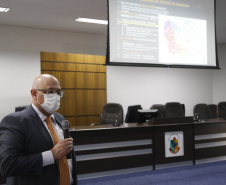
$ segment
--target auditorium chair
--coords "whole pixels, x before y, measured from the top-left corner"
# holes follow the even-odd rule
[[[167,112],[165,106],[166,105],[160,104],[155,104],[151,106],[150,109],[157,109],[158,111],[157,117],[167,117]]]
[[[119,123],[123,123],[123,109],[121,104],[115,103],[108,103],[104,105],[101,116],[101,119],[100,123],[103,124],[108,124],[115,123],[117,119],[118,124]]]
[[[120,124],[123,123],[123,109],[121,104],[115,103],[109,103],[105,104],[102,110],[101,118],[100,119],[100,123],[95,123],[91,124],[92,126],[96,125],[107,124],[112,124],[116,123]]]
[[[28,105],[23,105],[15,107],[15,112],[21,111],[28,107]]]
[[[211,114],[211,118],[217,118],[218,117],[217,106],[216,104],[209,104],[208,106]]]
[[[141,105],[130,105],[132,106],[128,106],[128,108],[125,120],[126,123],[136,123],[137,121],[137,115],[138,109],[142,109]]]
[[[196,104],[193,108],[193,113],[195,118],[200,119],[210,119],[211,117],[211,113],[208,105],[204,103],[198,103],[200,104]]]
[[[166,111],[167,113],[167,117],[184,117],[185,115],[185,109],[181,103],[177,102],[167,102],[165,105]]]
[[[226,102],[219,102],[217,105],[218,116],[221,117],[226,118]]]

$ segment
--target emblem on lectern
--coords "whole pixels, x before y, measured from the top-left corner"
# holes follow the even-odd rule
[[[183,156],[184,154],[184,136],[183,131],[178,131],[174,132],[165,132],[165,157],[170,157]]]
[[[179,152],[180,149],[178,140],[175,136],[171,141],[170,139],[170,148],[169,149],[171,153],[176,154],[178,152]]]

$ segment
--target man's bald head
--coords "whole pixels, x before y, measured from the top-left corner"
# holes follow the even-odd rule
[[[34,81],[32,85],[32,89],[41,89],[45,88],[49,89],[47,87],[54,85],[55,86],[60,86],[59,82],[53,75],[47,74],[42,74],[38,76],[37,76]]]

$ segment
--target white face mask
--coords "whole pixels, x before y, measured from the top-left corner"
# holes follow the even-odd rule
[[[51,114],[55,112],[60,106],[60,96],[56,94],[43,94],[44,98],[44,102],[45,103],[41,104],[38,102],[40,105],[47,113]]]

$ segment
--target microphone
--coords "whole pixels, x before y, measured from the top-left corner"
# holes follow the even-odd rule
[[[70,138],[69,129],[69,124],[68,120],[62,120],[62,123],[61,123],[63,130],[65,140],[66,138]],[[70,151],[67,155],[67,159],[71,159],[72,158],[72,154]]]

